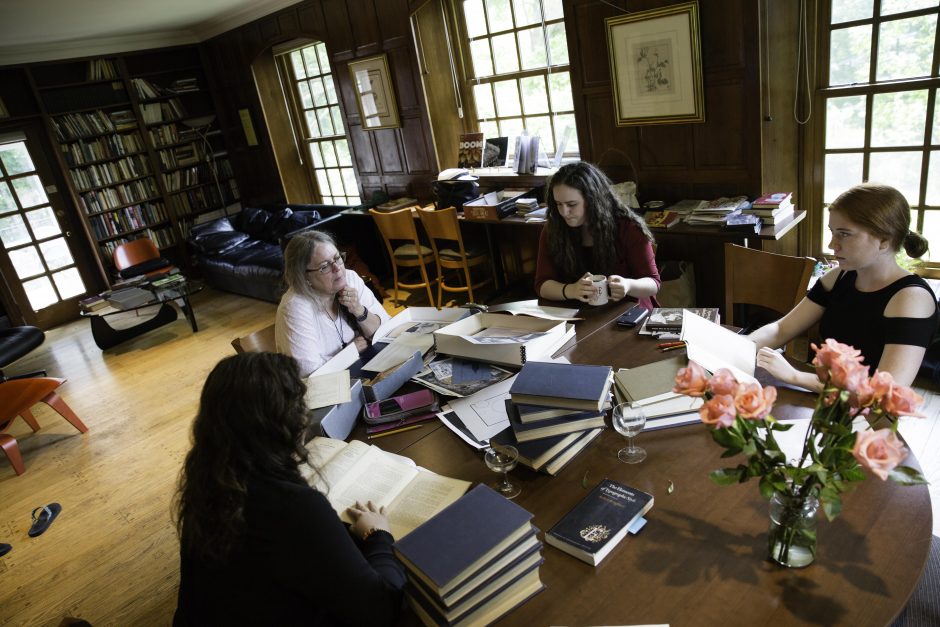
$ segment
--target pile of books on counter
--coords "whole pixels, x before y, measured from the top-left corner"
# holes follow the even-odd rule
[[[774,225],[779,224],[793,215],[795,210],[792,200],[792,192],[778,192],[776,193],[766,194],[754,200],[751,204],[751,208],[744,211],[743,214],[756,216],[761,219],[764,225]]]
[[[505,401],[510,427],[490,438],[490,446],[497,450],[513,445],[519,452],[519,463],[554,476],[600,434],[605,425],[605,412],[609,404],[610,389],[612,384],[612,369],[608,366],[580,365],[527,361],[510,389],[511,400]]]
[[[533,515],[485,485],[478,485],[394,544],[394,553],[407,570],[406,598],[415,613],[425,625],[482,625],[494,622],[545,588],[538,572],[543,561],[537,528],[531,522]]]
[[[731,198],[725,197],[721,197],[706,203],[702,206],[694,210],[685,220],[687,224],[694,225],[721,225],[725,223],[730,216],[739,215],[742,211],[750,206],[750,204],[745,196],[737,196]]]

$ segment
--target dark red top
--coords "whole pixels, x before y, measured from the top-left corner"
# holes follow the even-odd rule
[[[535,277],[535,291],[538,296],[542,284],[548,280],[556,280],[569,283],[575,281],[589,271],[596,274],[617,275],[632,279],[651,277],[659,286],[661,282],[652,245],[637,225],[629,219],[618,219],[618,256],[612,268],[591,268],[591,247],[583,247],[578,275],[570,278],[560,276],[560,271],[556,268],[549,251],[548,234],[548,224],[543,228],[540,236]],[[648,310],[655,306],[651,297],[639,298],[639,303]]]

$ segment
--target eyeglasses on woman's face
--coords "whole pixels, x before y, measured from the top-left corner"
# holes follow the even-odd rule
[[[313,268],[308,268],[305,272],[310,273],[317,272],[321,274],[325,274],[331,271],[335,267],[344,267],[347,255],[346,252],[338,252],[332,259],[325,261]]]

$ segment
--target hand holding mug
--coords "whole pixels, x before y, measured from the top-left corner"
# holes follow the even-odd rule
[[[624,298],[628,294],[631,280],[617,275],[609,275],[608,280],[609,296],[612,301],[618,301]]]

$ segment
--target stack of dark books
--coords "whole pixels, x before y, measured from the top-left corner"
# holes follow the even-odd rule
[[[530,523],[533,515],[484,485],[480,484],[397,542],[394,547],[395,554],[407,570],[406,596],[410,606],[423,623],[430,626],[444,625],[491,624],[545,588],[539,578],[539,568],[543,561],[537,528]]]
[[[519,463],[554,476],[582,450],[600,434],[605,424],[605,415],[612,379],[612,369],[608,366],[598,366],[537,362],[526,362],[510,389],[511,400],[506,401],[510,427],[491,438],[490,445],[497,450],[510,445],[519,450]]]

